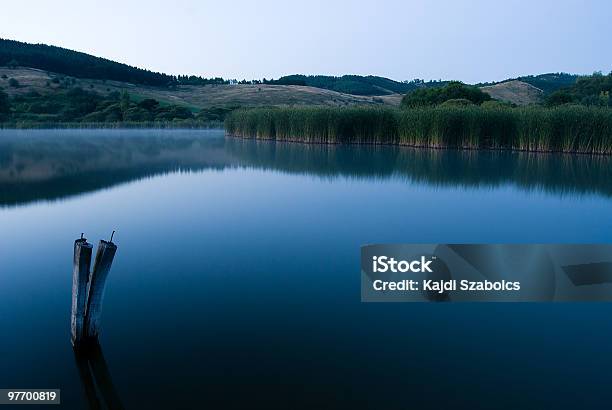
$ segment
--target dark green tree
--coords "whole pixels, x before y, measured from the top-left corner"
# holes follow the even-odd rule
[[[573,85],[566,87],[560,89],[549,96],[546,101],[548,105],[553,106],[571,103],[592,106],[610,106],[610,100],[609,96],[612,91],[612,73],[604,76],[601,72],[597,72],[590,76],[580,77]]]
[[[121,111],[123,114],[125,116],[130,107],[130,97],[127,91],[123,90],[121,94],[120,101],[120,107]]]
[[[137,104],[138,106],[139,107],[148,111],[153,111],[159,106],[159,102],[157,100],[150,98],[148,98],[141,101]]]
[[[10,104],[8,95],[4,92],[5,91],[0,90],[0,115],[8,113],[10,110]]]
[[[407,108],[439,105],[449,100],[466,100],[474,104],[480,104],[491,99],[490,95],[480,90],[478,87],[466,85],[460,82],[451,82],[444,86],[436,88],[421,88],[409,93],[404,96],[401,103],[402,107]]]

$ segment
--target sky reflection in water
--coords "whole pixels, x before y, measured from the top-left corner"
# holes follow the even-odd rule
[[[72,242],[83,231],[94,244],[116,228],[117,257],[108,281],[102,320],[102,346],[115,391],[126,408],[199,408],[209,405],[268,405],[286,407],[437,407],[452,399],[456,406],[479,406],[485,400],[510,408],[601,404],[607,384],[602,377],[612,364],[609,304],[469,304],[461,305],[361,304],[359,285],[359,246],[371,242],[611,242],[612,172],[609,158],[515,153],[419,150],[393,147],[314,146],[225,139],[221,131],[148,131],[0,131],[0,339],[0,386],[61,388],[64,408],[84,408],[87,402],[69,341],[69,326]],[[558,391],[580,391],[561,400]]]

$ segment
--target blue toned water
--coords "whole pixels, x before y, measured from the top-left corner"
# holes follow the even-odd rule
[[[314,408],[580,408],[609,404],[609,376],[612,365],[612,304],[365,304],[360,302],[359,246],[363,244],[387,242],[451,243],[456,242],[612,242],[612,166],[610,158],[514,153],[420,150],[392,147],[319,146],[226,139],[221,131],[133,131],[2,131],[0,139],[0,388],[61,388],[63,408],[88,408],[83,379],[69,340],[72,243],[83,231],[94,244],[116,230],[117,255],[108,281],[103,310],[101,346],[113,391],[125,408],[225,408],[229,407]]]

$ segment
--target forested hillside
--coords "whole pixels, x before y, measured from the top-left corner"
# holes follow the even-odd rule
[[[335,106],[368,105],[399,105],[401,96],[397,94],[378,97],[357,96],[311,87],[258,84],[206,85],[180,85],[169,87],[156,87],[109,80],[83,79],[36,69],[20,67],[14,68],[0,67],[0,127],[38,127],[42,124],[91,123],[178,123],[207,123],[221,121],[227,113],[239,107],[302,105]]]
[[[547,100],[549,105],[558,105],[570,103],[591,106],[612,106],[612,100],[610,97],[612,90],[612,73],[605,75],[597,73],[591,76],[587,76],[579,77],[574,84],[560,89],[549,96]]]
[[[578,75],[565,73],[547,73],[547,74],[523,76],[516,79],[517,80],[522,81],[540,89],[547,95],[558,90],[559,89],[574,84],[579,77]]]
[[[488,87],[512,81],[519,81],[528,84],[541,90],[544,95],[548,95],[560,89],[574,84],[580,76],[575,74],[571,74],[559,72],[557,73],[550,73],[535,75],[530,75],[507,79],[502,81],[481,83],[476,85],[480,87]]]
[[[50,71],[80,78],[103,79],[155,86],[164,86],[175,81],[175,77],[134,67],[84,53],[58,47],[41,44],[31,44],[10,40],[0,39],[0,66],[22,66]]]
[[[43,123],[87,123],[219,121],[235,108],[313,105],[338,107],[360,105],[378,106],[399,104],[403,97],[402,107],[452,106],[510,104],[518,105],[541,104],[552,106],[567,104],[578,104],[592,106],[611,106],[612,75],[595,74],[591,76],[581,76],[564,73],[553,73],[520,77],[515,80],[472,86],[456,82],[415,80],[400,82],[378,76],[345,75],[341,76],[308,75],[288,75],[275,80],[228,80],[218,77],[209,79],[192,75],[168,75],[134,67],[106,59],[59,47],[0,39],[0,123],[25,125]],[[487,102],[492,98],[501,102]]]
[[[384,77],[372,76],[345,75],[340,77],[319,75],[291,75],[282,77],[277,80],[268,81],[269,84],[309,86],[326,89],[348,94],[370,96],[377,96],[393,94],[403,94],[419,88],[434,87],[444,86],[447,82],[437,81],[424,82],[423,80],[415,80],[408,82],[399,82]]]

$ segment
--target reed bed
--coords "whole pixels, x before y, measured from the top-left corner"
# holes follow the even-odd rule
[[[439,107],[408,109],[353,107],[340,108],[324,107],[258,108],[237,110],[228,115],[225,121],[225,128],[228,135],[239,137],[310,143],[330,143],[379,144],[442,148],[489,149],[600,154],[612,155],[612,109],[580,106],[563,106],[554,108],[534,107],[519,108],[467,106],[463,107]]]

